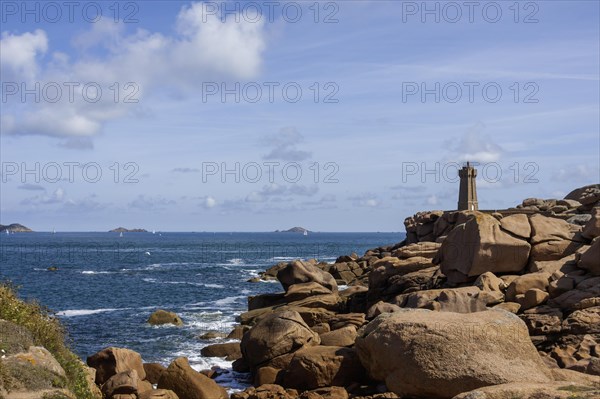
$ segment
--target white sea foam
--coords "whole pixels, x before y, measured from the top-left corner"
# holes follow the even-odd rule
[[[90,275],[101,274],[115,274],[115,272],[105,271],[97,271],[85,270],[80,273],[82,274]]]
[[[189,285],[201,287],[212,288],[217,288],[221,289],[226,287],[224,286],[219,284],[203,283],[188,281],[158,281],[157,279],[153,278],[143,278],[142,280],[147,282],[163,284],[182,285]]]
[[[225,288],[225,286],[218,284],[204,284],[205,287],[210,288]]]
[[[123,308],[119,309],[111,308],[107,308],[103,309],[79,309],[67,310],[61,311],[57,313],[58,316],[69,317],[83,316],[95,314],[108,312],[112,312],[132,309],[130,308]]]
[[[221,306],[234,304],[236,302],[241,299],[246,299],[246,296],[231,296],[233,297],[228,297],[224,298],[214,301],[215,306]]]

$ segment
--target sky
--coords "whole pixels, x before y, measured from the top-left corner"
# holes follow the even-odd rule
[[[37,231],[104,231],[120,226],[161,231],[270,231],[300,226],[316,231],[404,231],[403,219],[421,210],[456,210],[458,195],[457,169],[466,161],[476,163],[479,209],[501,209],[517,205],[527,197],[561,198],[577,187],[600,182],[600,2],[592,1],[411,2],[379,1],[217,2],[142,1],[0,2],[0,107],[0,224],[21,223]]]

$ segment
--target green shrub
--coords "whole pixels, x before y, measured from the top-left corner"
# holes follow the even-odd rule
[[[17,297],[16,290],[11,284],[0,284],[0,318],[26,328],[31,333],[35,345],[45,347],[55,358],[65,370],[67,377],[67,389],[74,393],[78,399],[94,399],[87,382],[87,375],[82,362],[69,348],[65,341],[67,334],[59,320],[49,314],[48,310],[35,302],[24,302]],[[0,363],[0,380],[6,377],[3,373]]]

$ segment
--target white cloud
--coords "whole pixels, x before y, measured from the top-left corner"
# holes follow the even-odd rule
[[[35,206],[42,205],[49,205],[60,204],[65,202],[65,189],[58,187],[51,195],[44,194],[24,199],[21,203],[23,205],[31,205]]]
[[[426,200],[426,204],[429,205],[437,205],[439,204],[439,200],[437,196],[435,194],[431,194],[433,195],[428,196]]]
[[[245,197],[246,202],[252,202],[256,203],[263,202],[267,202],[271,197],[292,196],[290,197],[299,196],[304,196],[309,197],[318,193],[319,189],[318,185],[307,186],[296,184],[292,184],[288,186],[278,185],[280,184],[275,183],[263,186],[260,191],[254,191]]]
[[[562,182],[574,182],[572,181],[583,182],[588,181],[591,183],[595,182],[600,177],[599,174],[600,173],[598,169],[585,164],[578,164],[574,165],[569,165],[566,167],[561,168],[552,175],[552,180]]]
[[[155,197],[143,195],[139,195],[135,199],[128,204],[130,208],[134,208],[142,210],[162,210],[176,204],[176,202],[172,200],[169,200],[161,196],[155,196]]]
[[[220,16],[203,12],[206,3],[198,2],[182,8],[176,18],[176,34],[169,36],[140,29],[128,35],[122,25],[106,19],[92,25],[92,29],[73,41],[74,55],[70,57],[62,53],[55,52],[51,60],[43,65],[39,56],[49,51],[49,41],[43,29],[18,35],[3,33],[1,41],[2,50],[1,59],[2,69],[11,72],[15,82],[37,80],[42,88],[49,82],[57,82],[62,92],[60,99],[54,103],[46,100],[21,103],[20,95],[10,96],[2,110],[2,134],[34,134],[64,137],[91,137],[100,133],[107,122],[134,113],[138,103],[152,95],[166,91],[187,94],[197,93],[203,82],[214,80],[246,79],[259,75],[262,63],[262,54],[266,47],[263,23],[252,23],[242,18],[238,22],[232,17],[222,22]],[[93,103],[84,99],[83,86],[89,83],[97,83],[103,91],[100,100]],[[69,87],[63,85],[67,81],[81,84],[74,89],[74,102],[69,99]],[[119,83],[119,95],[115,98],[114,83]],[[126,103],[126,96],[139,102]],[[88,56],[94,51],[104,56]]]
[[[3,81],[10,81],[18,77],[28,82],[34,81],[39,71],[38,58],[48,50],[48,39],[46,34],[43,30],[37,29],[32,33],[28,32],[21,35],[14,35],[3,31],[0,43],[1,50],[0,65],[3,77]]]
[[[499,145],[495,144],[491,138],[482,134],[482,133],[486,126],[482,123],[478,123],[470,128],[459,140],[456,144],[448,143],[450,149],[454,152],[453,158],[459,161],[466,161],[486,163],[495,162],[499,160],[504,151]]]
[[[286,161],[302,161],[311,157],[311,152],[305,151],[297,148],[297,146],[303,142],[304,138],[295,127],[286,127],[279,130],[280,131],[276,134],[268,136],[263,139],[263,144],[267,145],[272,147],[271,151],[262,158],[269,160],[274,160],[278,159]]]
[[[217,202],[215,198],[211,196],[207,196],[204,200],[203,206],[208,209],[213,208],[216,206]]]
[[[348,198],[350,199],[355,207],[362,207],[375,208],[381,206],[381,202],[377,197],[377,196],[371,193],[364,193],[359,195]]]

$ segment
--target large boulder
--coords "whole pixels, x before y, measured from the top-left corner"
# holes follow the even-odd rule
[[[326,346],[336,346],[340,347],[353,346],[357,335],[357,328],[353,325],[349,325],[338,329],[320,334],[321,345]]]
[[[576,189],[571,192],[565,196],[565,199],[575,200],[584,205],[592,205],[600,201],[600,184],[593,184]]]
[[[302,349],[295,353],[285,373],[282,386],[304,390],[330,386],[348,386],[353,383],[360,382],[364,377],[365,372],[354,349],[331,346],[315,346]]]
[[[467,314],[408,309],[402,312],[381,315],[359,331],[355,346],[361,361],[373,379],[385,382],[388,389],[401,396],[411,396],[433,398],[450,398],[457,394],[485,386],[514,382],[548,382],[552,380],[551,374],[541,359],[530,339],[525,325],[517,316],[499,309]]]
[[[519,237],[523,239],[528,240],[531,234],[531,227],[528,219],[525,214],[514,214],[500,219],[500,224],[502,229]]]
[[[319,345],[320,341],[318,334],[312,331],[302,318],[298,312],[287,310],[273,313],[263,318],[250,330],[243,337],[241,343],[241,349],[243,357],[250,367],[254,368],[265,365],[277,357],[294,352],[305,346]]]
[[[430,242],[420,242],[407,245],[396,250],[392,252],[392,256],[402,259],[406,259],[414,257],[433,258],[437,253],[441,245],[440,243]]]
[[[173,391],[169,390],[159,389],[155,389],[157,390],[151,390],[143,392],[139,394],[139,399],[179,399],[178,397]]]
[[[564,320],[563,325],[564,332],[568,334],[582,335],[585,334],[600,334],[600,306],[595,306],[580,310],[577,310],[572,313]],[[599,357],[600,353],[598,353]]]
[[[564,382],[542,383],[514,383],[504,384],[486,387],[463,393],[456,396],[452,399],[515,399],[519,398],[544,399],[592,399],[597,398],[600,394],[600,390],[588,385],[575,384],[563,381]]]
[[[432,267],[431,259],[418,256],[413,258],[403,259],[392,257],[386,257],[376,261],[372,265],[372,270],[369,276],[369,285],[370,289],[376,289],[384,287],[388,284],[388,279],[393,276],[399,275],[403,275]]]
[[[158,363],[144,363],[143,366],[146,373],[146,380],[152,384],[157,384],[160,378],[160,376],[167,368]]]
[[[108,347],[87,358],[87,364],[96,370],[95,380],[96,384],[101,385],[105,383],[113,375],[131,370],[135,370],[140,380],[146,379],[146,375],[140,354],[128,349],[112,347]]]
[[[520,276],[513,280],[509,285],[506,292],[506,297],[507,301],[516,302],[517,295],[524,295],[529,289],[538,289],[544,291],[546,291],[549,285],[550,273],[542,272],[537,273],[531,273]]]
[[[434,263],[440,263],[442,273],[446,275],[449,282],[454,283],[466,282],[486,272],[501,273],[519,272],[526,266],[531,246],[526,240],[516,237],[511,233],[503,230],[499,221],[492,216],[479,212],[475,212],[473,217],[463,224],[458,225],[451,231],[443,242]]]
[[[172,324],[178,326],[184,325],[181,319],[176,313],[159,309],[150,315],[148,322],[149,324],[154,325]]]
[[[594,306],[600,306],[600,277],[592,277],[584,280],[577,284],[575,288],[549,300],[549,305],[567,311],[572,311],[586,308]]]
[[[578,265],[580,268],[588,270],[592,275],[600,276],[600,238],[596,238],[592,244],[585,252],[581,253],[578,263]]]
[[[139,378],[135,370],[130,370],[118,373],[109,378],[102,386],[102,392],[105,398],[113,398],[113,396],[119,395],[138,394],[138,384]]]
[[[277,271],[277,277],[286,292],[288,291],[289,287],[295,284],[314,282],[319,284],[333,292],[337,292],[337,284],[332,275],[322,270],[311,263],[299,261],[293,261]]]
[[[557,260],[574,253],[581,244],[575,240],[577,232],[581,231],[581,226],[571,224],[561,219],[544,216],[540,214],[534,214],[529,219],[531,224],[532,236],[530,242],[532,246],[530,261],[542,261]]]
[[[228,395],[225,389],[217,384],[216,382],[191,368],[187,359],[182,357],[175,359],[161,375],[158,384],[158,389],[164,389],[173,391],[180,399],[228,399]]]
[[[395,298],[395,304],[403,308],[420,308],[445,312],[466,313],[478,312],[485,310],[487,303],[483,296],[490,293],[479,290],[477,287],[462,287],[460,288],[452,288],[418,291],[400,295]]]
[[[587,239],[591,240],[596,237],[600,236],[600,207],[595,207],[591,213],[591,219],[587,222],[582,231],[582,236]]]
[[[331,290],[318,283],[313,281],[313,282],[295,284],[289,287],[286,293],[283,298],[286,303],[292,302],[305,299],[312,296],[319,295],[328,295],[333,294]]]
[[[235,360],[241,357],[241,351],[239,342],[229,342],[225,343],[215,344],[209,345],[201,349],[201,355],[207,357],[223,357],[227,360]]]

